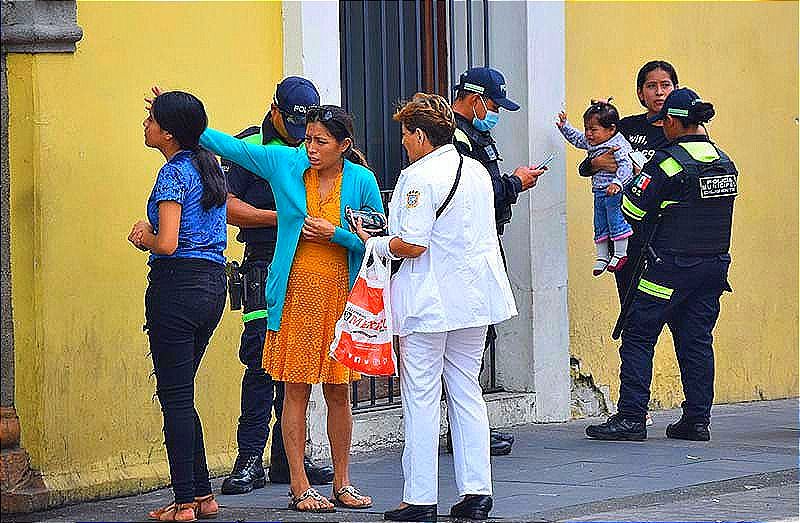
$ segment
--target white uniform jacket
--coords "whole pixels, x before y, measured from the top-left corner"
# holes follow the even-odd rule
[[[416,161],[401,172],[389,206],[389,235],[400,237],[405,242],[426,247],[426,251],[418,258],[404,260],[391,282],[392,317],[395,334],[402,336],[415,332],[423,333],[444,332],[499,323],[517,314],[509,281],[502,262],[494,219],[493,191],[489,174],[479,162],[465,156],[459,185],[450,203],[437,220],[436,213],[450,191],[455,179],[460,156],[452,144],[446,144]]]

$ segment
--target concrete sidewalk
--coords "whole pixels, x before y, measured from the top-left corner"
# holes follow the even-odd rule
[[[712,442],[706,443],[669,440],[664,435],[665,426],[679,417],[679,411],[655,411],[648,441],[616,443],[585,439],[584,427],[598,420],[583,420],[560,424],[532,425],[514,428],[517,440],[512,455],[492,459],[495,508],[491,515],[497,520],[516,521],[612,520],[618,521],[669,520],[798,520],[798,399],[716,406],[713,411]],[[374,507],[366,511],[341,511],[317,516],[286,511],[286,485],[269,485],[248,495],[217,497],[222,507],[220,519],[262,521],[369,521],[382,519],[381,512],[394,507],[401,500],[402,480],[399,450],[355,456],[350,474],[355,484],[374,498]],[[168,503],[172,492],[165,489],[138,496],[87,503],[34,514],[2,517],[4,522],[64,521],[140,521],[150,509]],[[440,460],[439,514],[446,515],[450,505],[457,501],[451,456],[442,454]],[[320,490],[327,495],[329,486]]]

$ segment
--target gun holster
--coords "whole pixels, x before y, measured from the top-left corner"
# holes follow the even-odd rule
[[[268,272],[268,268],[264,266],[256,264],[247,264],[241,268],[244,292],[243,297],[244,313],[260,310],[265,310],[267,307],[265,293],[265,285]]]
[[[241,268],[237,261],[233,261],[228,263],[226,267],[228,279],[228,285],[230,300],[230,304],[231,310],[239,310],[242,308],[243,288],[243,284]]]

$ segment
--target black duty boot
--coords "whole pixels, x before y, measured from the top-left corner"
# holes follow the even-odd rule
[[[614,441],[644,441],[647,437],[647,433],[646,426],[644,421],[635,421],[627,419],[617,413],[608,418],[607,422],[597,425],[591,425],[586,428],[586,435],[591,438],[596,439]]]
[[[400,508],[384,512],[383,516],[385,520],[394,521],[425,522],[433,522],[437,520],[437,504],[432,505],[409,505],[404,508]]]
[[[230,474],[223,482],[221,488],[221,493],[227,495],[244,494],[256,489],[264,487],[266,483],[265,473],[260,455],[246,456],[238,456]]]
[[[673,439],[678,439],[694,441],[709,441],[711,437],[708,423],[700,421],[690,421],[686,420],[682,417],[679,421],[673,424],[669,424],[666,429],[666,437]]]
[[[501,456],[510,454],[512,449],[512,443],[508,441],[496,437],[494,433],[490,433],[490,454],[493,456]]]
[[[513,445],[515,439],[513,434],[508,432],[504,432],[497,429],[491,429],[490,434],[493,439],[497,439],[511,443]]]
[[[332,483],[334,475],[334,471],[331,466],[315,464],[310,458],[306,457],[304,460],[304,468],[309,481],[313,485],[323,485]]]
[[[332,467],[316,465],[310,458],[305,457],[304,462],[305,472],[311,485],[320,485],[332,483],[334,474]],[[289,469],[287,463],[276,462],[275,464],[270,466],[268,474],[270,482],[278,484],[290,484],[290,478]]]
[[[476,520],[484,520],[488,518],[488,515],[493,506],[493,500],[491,496],[487,495],[466,495],[462,501],[451,507],[450,514],[450,518],[462,518]]]

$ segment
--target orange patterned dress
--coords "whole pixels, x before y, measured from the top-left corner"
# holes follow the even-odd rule
[[[264,369],[277,381],[314,384],[319,383],[343,384],[360,379],[360,375],[329,357],[329,349],[334,337],[335,325],[344,310],[349,288],[347,251],[344,247],[333,243],[322,244],[304,240],[300,237],[289,277],[280,330],[267,332],[263,357]],[[319,189],[320,185],[316,170],[308,169],[304,176],[306,188],[307,212],[309,216],[324,218],[335,225],[340,225],[341,173],[327,196],[321,201]]]

